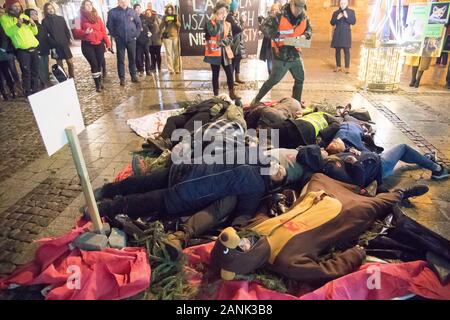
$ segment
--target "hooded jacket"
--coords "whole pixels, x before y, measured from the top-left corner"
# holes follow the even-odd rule
[[[365,257],[365,251],[355,246],[329,258],[323,258],[335,245],[348,243],[354,241],[372,225],[376,219],[384,218],[401,199],[401,192],[396,192],[379,194],[375,197],[365,197],[357,194],[355,186],[342,183],[321,174],[315,174],[306,187],[306,195],[297,201],[289,211],[284,214],[264,221],[253,226],[251,230],[255,231],[261,236],[249,251],[244,251],[227,247],[224,243],[221,234],[211,253],[212,262],[223,270],[232,273],[242,274],[251,273],[260,266],[291,279],[314,285],[320,285],[354,271],[361,265]]]
[[[13,45],[15,49],[21,49],[25,50],[28,49],[37,48],[40,42],[35,38],[38,33],[38,27],[30,24],[24,23],[19,28],[17,25],[18,19],[15,17],[8,14],[3,14],[5,15],[0,16],[0,23],[6,35],[10,38]],[[22,13],[20,16],[24,21],[29,21],[30,19],[28,16]]]
[[[299,148],[299,152],[297,156],[297,162],[308,168],[315,173],[323,173],[332,178],[347,183],[357,185],[361,187],[365,187],[373,181],[376,180],[380,186],[382,184],[381,159],[378,154],[371,152],[362,152],[360,156],[357,156],[352,153],[342,153],[331,156],[324,159],[322,158],[320,147],[316,145],[311,145]],[[356,162],[349,161],[353,158],[357,159]]]

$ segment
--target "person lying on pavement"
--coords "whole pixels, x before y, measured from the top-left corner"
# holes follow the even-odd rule
[[[385,152],[380,155],[373,152],[362,152],[353,148],[346,152],[330,155],[318,145],[312,145],[299,148],[297,159],[299,163],[313,172],[318,173],[322,173],[336,180],[364,187],[368,186],[373,180],[377,181],[378,185],[382,185],[383,179],[391,176],[396,165],[401,161],[411,164],[415,164],[423,168],[431,171],[431,178],[437,180],[447,179],[450,176],[447,168],[437,162],[435,158],[431,155],[423,155],[406,144],[400,144]]]

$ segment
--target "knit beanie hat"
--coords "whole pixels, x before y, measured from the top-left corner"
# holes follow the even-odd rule
[[[231,4],[230,5],[230,11],[236,11],[238,8],[238,1],[236,0],[232,0]]]
[[[227,2],[225,1],[218,1],[215,6],[213,10],[214,14],[215,13],[219,10],[223,8],[227,8],[228,11],[229,7],[229,6]]]
[[[7,10],[9,10],[13,4],[18,3],[21,5],[23,11],[23,6],[20,0],[5,0],[4,7]]]

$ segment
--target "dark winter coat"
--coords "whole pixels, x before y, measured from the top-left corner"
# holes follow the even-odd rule
[[[40,56],[48,56],[50,53],[50,46],[46,29],[39,23],[35,22],[38,28],[38,33],[36,37],[39,42],[38,50]]]
[[[140,33],[138,37],[137,38],[137,42],[142,46],[148,46],[150,43],[150,36],[149,38],[150,27],[151,21],[150,23],[150,18],[146,16],[143,14],[141,14],[140,17],[142,28]]]
[[[346,10],[349,18],[342,17],[341,19],[337,20],[338,15],[341,11],[340,7],[339,10],[335,11],[333,14],[330,22],[332,26],[335,26],[331,46],[333,48],[351,48],[352,42],[351,25],[355,25],[356,21],[355,11],[351,9],[347,8]]]
[[[312,145],[300,148],[297,157],[297,162],[316,173],[322,173],[336,180],[362,187],[366,187],[370,183],[375,180],[376,180],[380,186],[382,183],[381,164],[381,160],[378,154],[371,152],[362,152],[360,156],[357,156],[351,153],[342,153],[323,159],[321,154],[320,147],[316,145]],[[358,160],[354,163],[352,163],[347,160],[352,156]]]
[[[162,24],[160,15],[159,17],[156,13],[151,17],[149,19],[149,30],[152,34],[150,38],[150,46],[162,46],[161,22]]]
[[[344,143],[346,148],[355,148],[360,151],[366,151],[366,152],[370,151],[364,144],[363,139],[364,131],[360,125],[355,123],[348,122],[344,122],[340,127],[334,138],[340,138]]]
[[[115,38],[120,38],[123,42],[128,42],[138,37],[141,31],[142,27],[141,21],[139,17],[135,11],[131,8],[123,9],[120,7],[115,7],[108,12],[107,27],[111,35]]]
[[[174,164],[171,168],[169,178],[169,191],[164,198],[167,213],[170,215],[185,215],[205,208],[214,202],[227,196],[237,196],[238,201],[235,210],[235,216],[244,216],[251,217],[256,211],[262,197],[268,192],[270,184],[270,177],[261,175],[260,171],[261,167],[256,165],[240,164],[233,165],[219,164]]]
[[[47,15],[42,21],[42,26],[48,34],[48,42],[51,49],[56,49],[56,53],[59,59],[71,59],[73,56],[70,49],[71,34],[66,22],[64,18],[61,16],[55,15]]]
[[[234,56],[237,57],[242,56],[245,52],[243,37],[244,26],[242,22],[237,17],[230,13],[225,20],[231,24],[231,31],[233,36],[233,40],[231,46]]]

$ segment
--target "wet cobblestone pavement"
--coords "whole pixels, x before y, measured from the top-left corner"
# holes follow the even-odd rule
[[[0,277],[13,271],[15,267],[31,260],[36,246],[33,241],[44,237],[57,236],[71,229],[79,215],[78,210],[84,201],[69,150],[66,146],[50,158],[47,158],[31,109],[24,98],[0,104]],[[126,123],[127,119],[138,117],[161,109],[176,107],[174,103],[200,97],[207,98],[212,95],[209,70],[200,57],[184,59],[185,71],[180,75],[161,74],[143,77],[138,85],[129,83],[124,87],[120,87],[116,76],[114,56],[108,55],[109,77],[105,84],[106,90],[100,94],[95,92],[88,65],[81,56],[76,55],[76,83],[83,115],[87,129],[79,136],[93,185],[97,187],[114,177],[131,159],[130,152],[139,148],[143,140],[131,132]],[[407,86],[410,69],[405,69],[400,92],[379,94],[365,92],[358,89],[356,80],[357,60],[352,60],[353,74],[332,73],[333,54],[326,43],[317,48],[305,51],[306,78],[304,96],[305,102],[324,102],[341,105],[351,102],[353,106],[366,106],[377,126],[376,142],[387,148],[399,143],[407,143],[425,152],[435,150],[443,163],[450,164],[450,145],[448,141],[450,130],[450,91],[442,88],[446,70],[435,68],[425,74],[422,88],[412,89]],[[450,239],[450,181],[438,182],[431,181],[429,172],[402,165],[387,183],[391,187],[407,185],[419,181],[430,186],[430,193],[412,202],[406,212],[428,227]],[[238,88],[244,103],[250,102],[267,76],[264,63],[256,60],[247,60],[243,66],[243,76],[248,82]],[[267,96],[267,100],[290,96],[293,79],[289,76]],[[20,293],[21,298],[34,298],[32,294]],[[10,297],[0,292],[0,299]]]

